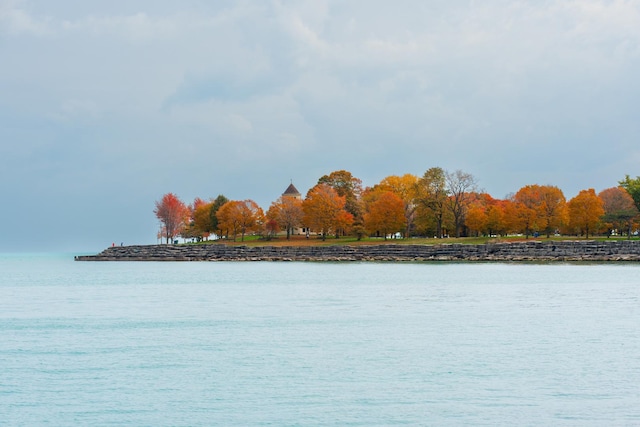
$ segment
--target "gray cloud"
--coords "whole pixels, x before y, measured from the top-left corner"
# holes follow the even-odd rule
[[[640,51],[640,1],[573,1],[405,2],[393,5],[385,1],[245,2],[133,2],[122,4],[0,0],[0,151],[5,165],[1,170],[4,223],[21,223],[7,232],[2,248],[32,248],[35,237],[52,249],[98,249],[112,241],[155,242],[154,200],[171,190],[189,202],[196,196],[207,198],[222,193],[232,198],[253,198],[266,208],[292,179],[303,192],[321,176],[336,169],[348,169],[370,186],[389,174],[420,173],[433,165],[472,172],[486,191],[499,198],[531,183],[559,185],[570,198],[583,188],[610,188],[626,174],[639,175],[638,123],[635,112]]]

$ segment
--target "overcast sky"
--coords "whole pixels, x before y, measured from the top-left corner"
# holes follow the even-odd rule
[[[231,199],[253,199],[266,209],[292,181],[303,194],[323,175],[343,168],[372,186],[388,175],[419,174],[434,166],[473,173],[482,189],[499,199],[527,184],[557,185],[569,200],[584,188],[606,189],[628,174],[640,176],[640,0],[416,1],[164,1],[0,0],[0,219],[2,224],[1,251],[96,251],[112,244],[155,243],[158,224],[153,212],[154,202],[170,191],[189,203],[197,196],[207,200],[222,193]]]

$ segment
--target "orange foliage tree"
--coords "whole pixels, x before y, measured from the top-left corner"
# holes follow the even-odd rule
[[[196,213],[199,208],[202,212],[203,207],[207,205],[207,202],[198,197],[196,197],[191,205],[188,206],[188,220],[180,234],[184,238],[191,238],[196,239],[199,241],[203,239],[206,233],[208,235],[207,231],[201,226],[204,224],[198,224],[196,220]]]
[[[568,202],[569,218],[569,227],[573,230],[581,233],[585,233],[585,238],[589,238],[589,233],[595,231],[604,213],[604,202],[596,194],[594,189],[581,190],[578,195],[573,198]]]
[[[540,206],[541,202],[540,185],[528,185],[519,189],[512,199],[512,203],[509,207],[509,213],[512,223],[512,230],[525,233],[526,239],[534,231],[538,229],[541,215],[541,211]]]
[[[193,209],[192,218],[193,225],[195,233],[199,236],[205,239],[209,237],[211,233],[215,231],[215,228],[212,222],[211,211],[213,207],[213,201],[209,201],[211,202],[199,204]]]
[[[481,233],[486,233],[487,231],[488,217],[487,212],[490,196],[483,194],[476,194],[470,202],[465,218],[465,226],[473,233],[477,236]]]
[[[304,224],[310,228],[321,233],[322,239],[325,240],[327,235],[332,231],[338,232],[339,229],[350,225],[353,221],[353,216],[344,210],[346,201],[344,196],[339,196],[337,192],[330,186],[326,184],[318,184],[310,190],[302,204],[304,215]]]
[[[326,184],[335,190],[340,197],[345,197],[345,205],[344,209],[348,212],[352,214],[354,218],[361,216],[361,209],[360,198],[362,191],[362,181],[358,178],[354,177],[351,173],[345,170],[339,170],[323,176],[318,180],[318,184]]]
[[[562,192],[558,187],[552,186],[541,186],[536,184],[523,187],[516,193],[512,200],[514,204],[511,207],[510,213],[513,219],[513,225],[516,231],[520,231],[525,233],[527,238],[531,232],[538,230],[546,233],[547,238],[567,221],[567,209],[566,200]]]
[[[302,224],[304,213],[302,207],[302,201],[294,197],[282,196],[272,203],[267,213],[267,218],[276,222],[278,226],[286,230],[287,239],[290,239],[290,236],[294,229]]]
[[[554,232],[562,226],[568,220],[568,214],[566,200],[564,194],[558,187],[548,185],[539,187],[540,205],[539,203],[540,218],[539,222],[541,229],[545,231],[547,238],[549,238],[551,233]]]
[[[416,195],[418,179],[415,175],[410,174],[406,174],[401,176],[393,175],[384,178],[378,185],[374,186],[374,190],[385,191],[390,191],[400,198],[403,204],[403,213],[405,220],[404,232],[405,236],[411,235],[415,218],[416,204]]]
[[[384,191],[376,199],[367,206],[367,211],[364,217],[365,228],[372,234],[378,232],[382,233],[385,240],[388,234],[394,232],[401,231],[405,223],[405,206],[403,200],[397,195],[390,191]]]
[[[494,204],[490,205],[486,210],[487,220],[486,227],[488,235],[504,235],[507,231],[507,225],[505,217],[505,201],[499,200],[494,200]]]
[[[233,235],[233,239],[235,242],[237,234],[241,234],[241,241],[244,241],[244,236],[248,233],[261,230],[264,218],[264,214],[261,208],[252,200],[244,200],[242,201],[230,201],[226,203],[218,210],[217,215],[220,229],[225,230]]]
[[[161,223],[164,236],[167,244],[180,234],[188,219],[189,211],[187,207],[177,196],[172,193],[168,193],[163,196],[161,200],[155,202],[155,206],[154,213]]]

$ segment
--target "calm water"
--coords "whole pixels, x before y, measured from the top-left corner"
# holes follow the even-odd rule
[[[640,265],[382,264],[256,263],[78,263],[69,255],[0,255],[0,425],[125,425],[144,426],[207,425],[242,426],[265,425],[640,425]]]

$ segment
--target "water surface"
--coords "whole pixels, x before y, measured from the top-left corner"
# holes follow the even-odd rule
[[[0,255],[0,424],[13,425],[589,425],[640,425],[640,266],[633,264],[509,264],[437,263],[200,263],[73,262],[70,254]]]

